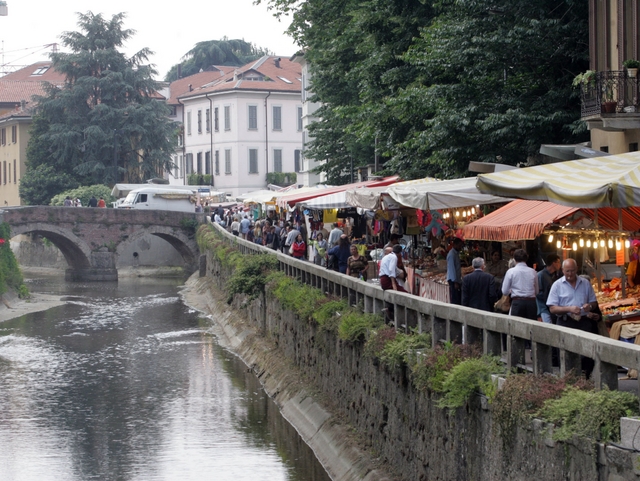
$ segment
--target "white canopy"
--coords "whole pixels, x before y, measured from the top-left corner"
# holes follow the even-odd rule
[[[462,207],[473,205],[508,202],[512,199],[481,193],[476,187],[476,177],[438,181],[432,178],[420,179],[416,181],[397,183],[387,187],[371,189],[367,188],[347,191],[347,202],[351,205],[372,210],[386,209],[413,208],[423,210],[433,210]]]
[[[590,208],[640,206],[640,152],[632,152],[624,154],[574,160],[486,174],[479,175],[477,179],[478,189],[486,193],[532,200],[547,200],[564,206]]]

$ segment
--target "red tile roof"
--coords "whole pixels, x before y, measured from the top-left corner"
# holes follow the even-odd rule
[[[64,82],[65,76],[52,68],[52,61],[40,61],[16,71],[0,77],[0,81],[47,81],[55,84]],[[37,71],[41,75],[34,75]]]
[[[215,92],[221,92],[237,90],[249,90],[253,91],[260,90],[264,91],[301,92],[301,66],[288,59],[274,56],[265,56],[255,61],[234,69],[219,79],[203,85],[178,97],[183,99]]]
[[[44,95],[45,93],[42,82],[34,81],[21,81],[5,80],[0,77],[0,103],[4,104],[11,103],[20,104],[21,101],[31,102],[34,95]]]
[[[227,73],[232,72],[237,67],[225,66],[213,66],[216,70],[200,72],[190,76],[179,79],[170,83],[170,97],[168,101],[169,105],[179,105],[178,98],[190,92],[189,84],[193,90],[201,87],[201,86],[218,80]]]

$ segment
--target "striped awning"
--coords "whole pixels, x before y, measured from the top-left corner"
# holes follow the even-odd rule
[[[592,222],[585,228],[612,231],[625,231],[631,233],[640,231],[640,207],[632,207],[623,209],[611,208],[603,208],[597,209],[597,227],[595,223],[596,209],[580,209],[573,207],[562,206],[554,203],[542,201],[516,200],[498,209],[490,214],[463,227],[464,238],[470,240],[486,240],[503,242],[508,241],[534,239],[540,235],[551,225],[571,216],[572,219],[585,218]],[[583,216],[572,215],[579,211]]]
[[[640,151],[624,154],[582,159],[478,175],[477,188],[483,193],[515,198],[535,200],[547,200],[564,206],[591,208],[640,206]]]
[[[501,242],[534,239],[541,235],[547,226],[562,218],[570,215],[580,209],[542,201],[516,200],[478,220],[474,221],[463,227],[464,238],[468,240],[484,240]]]

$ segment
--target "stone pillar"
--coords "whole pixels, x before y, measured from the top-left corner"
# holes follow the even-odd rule
[[[92,252],[90,261],[92,266],[88,268],[71,268],[66,270],[65,275],[65,280],[73,282],[116,281],[118,280],[118,273],[116,267],[116,253],[105,251],[98,252]]]

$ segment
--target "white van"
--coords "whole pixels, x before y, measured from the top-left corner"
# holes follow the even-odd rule
[[[195,191],[170,189],[159,187],[147,187],[133,190],[132,190],[122,202],[114,207],[121,209],[148,209],[187,212],[195,213],[195,203],[196,195]]]

